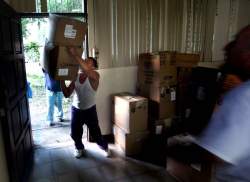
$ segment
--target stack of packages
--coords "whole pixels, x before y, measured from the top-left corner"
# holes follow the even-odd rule
[[[50,15],[49,20],[49,30],[47,39],[45,44],[42,61],[41,65],[46,72],[53,78],[57,80],[72,80],[76,78],[79,67],[78,63],[69,55],[67,51],[67,47],[76,47],[78,54],[82,56],[83,49],[82,47],[86,32],[87,32],[87,24],[78,20],[66,17],[54,15]]]
[[[200,57],[199,54],[192,54],[176,53],[174,56],[175,64],[177,68],[177,78],[178,82],[177,87],[177,98],[176,115],[182,120],[189,117],[191,111],[189,110],[192,100],[191,102],[190,91],[191,77],[193,68],[197,66],[199,61],[200,61]]]
[[[150,131],[150,135],[145,146],[145,150],[142,157],[148,162],[158,165],[162,166],[166,166],[166,143],[167,145],[166,137],[164,137],[165,132],[165,128],[171,123],[173,118],[175,114],[176,92],[176,84],[177,71],[175,67],[172,62],[172,58],[174,53],[170,52],[160,52],[158,53],[150,53],[140,54],[139,58],[138,73],[138,94],[145,97],[149,99],[148,126]]]
[[[142,151],[145,142],[147,138],[149,133],[147,129],[148,111],[148,99],[139,96],[135,96],[131,94],[127,93],[122,93],[114,96],[114,131],[115,141],[117,145],[119,145],[122,150],[126,156],[134,156],[139,155]]]
[[[176,96],[177,74],[177,70],[172,61],[174,53],[170,52],[161,52],[153,54],[151,53],[140,54],[139,60],[138,73],[138,94],[147,98],[149,98],[149,127],[153,133],[158,134],[162,134],[165,126],[170,124],[171,120],[175,115]]]

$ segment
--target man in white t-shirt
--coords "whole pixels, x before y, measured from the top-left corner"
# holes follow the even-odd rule
[[[71,117],[71,136],[74,141],[76,149],[75,157],[78,158],[82,157],[85,153],[85,149],[82,141],[83,129],[83,125],[86,124],[89,130],[90,134],[104,152],[105,151],[105,156],[109,157],[110,156],[107,143],[102,137],[100,128],[98,122],[98,118],[96,110],[96,106],[95,97],[99,84],[99,80],[100,76],[98,72],[96,71],[97,67],[97,61],[93,58],[88,58],[84,60],[79,56],[74,48],[69,48],[69,54],[80,64],[81,71],[74,82],[73,80],[67,88],[64,81],[61,82],[61,85],[63,93],[66,98],[70,96],[73,92],[75,93],[73,99]]]
[[[236,39],[227,51],[227,58],[226,63],[230,68],[229,70],[234,74],[238,76],[242,79],[243,83],[235,87],[224,95],[221,104],[214,113],[206,129],[196,139],[195,143],[207,150],[212,157],[216,161],[214,181],[223,182],[250,182],[250,78],[250,26],[245,28],[237,35]]]

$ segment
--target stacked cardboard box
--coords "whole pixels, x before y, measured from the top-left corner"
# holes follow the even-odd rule
[[[148,99],[139,96],[135,96],[128,94],[122,94],[114,97],[114,128],[115,142],[119,145],[126,155],[136,155],[140,153],[143,147],[145,140],[149,133],[147,129],[148,111]]]
[[[175,53],[172,58],[173,58],[173,59],[172,63],[177,67],[184,67],[186,68],[191,67],[189,68],[195,67],[197,66],[200,60],[200,56],[199,54],[195,54],[181,53]]]
[[[42,66],[45,71],[49,73],[50,76],[57,80],[71,80],[75,78],[77,74],[78,70],[78,63],[74,60],[68,55],[66,47],[70,46],[76,47],[79,55],[82,55],[83,50],[82,47],[86,32],[87,32],[87,24],[78,20],[73,19],[66,17],[54,15],[49,16],[49,28],[48,35],[44,49],[42,61]]]
[[[139,60],[138,73],[138,94],[143,96],[149,98],[149,118],[150,122],[149,127],[155,129],[157,121],[168,118],[172,118],[175,114],[176,91],[177,77],[177,71],[176,67],[172,63],[174,53],[170,52],[162,52],[154,54],[147,53],[143,54],[140,54]]]
[[[133,94],[128,92],[123,92],[119,93],[111,94],[111,122],[114,123],[115,115],[115,111],[114,113],[115,109],[115,96],[129,96],[127,95],[133,96]]]
[[[189,116],[190,111],[185,109],[188,108],[191,102],[190,100],[191,98],[187,96],[189,95],[190,85],[192,69],[193,68],[197,66],[200,60],[200,56],[201,55],[197,54],[196,54],[176,53],[173,57],[173,63],[177,68],[177,78],[178,82],[177,87],[177,98],[176,108],[177,110],[176,115],[182,119]]]

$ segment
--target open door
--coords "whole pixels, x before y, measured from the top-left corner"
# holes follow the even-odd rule
[[[33,145],[30,120],[29,107],[26,92],[26,76],[24,60],[21,25],[21,20],[17,13],[4,2],[0,0],[0,120],[2,124],[8,166],[10,179],[11,181],[16,182],[24,181],[25,173],[32,150]]]

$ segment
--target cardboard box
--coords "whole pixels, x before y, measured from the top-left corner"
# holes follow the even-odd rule
[[[178,70],[178,76],[177,95],[177,101],[176,105],[177,111],[177,116],[178,116],[183,119],[184,118],[186,118],[189,114],[190,113],[186,112],[187,108],[190,108],[190,105],[192,100],[190,96],[190,94],[191,88],[190,90],[191,85],[192,81],[191,83],[192,68],[188,67],[179,67]]]
[[[176,85],[168,86],[155,87],[154,85],[140,85],[138,89],[138,94],[143,96],[149,98],[149,117],[156,119],[158,119],[171,118],[175,116],[176,98]]]
[[[150,122],[151,126],[150,127],[151,130],[150,131],[155,135],[160,135],[164,134],[166,128],[170,127],[172,123],[172,118],[165,118],[167,119],[151,120]]]
[[[50,15],[49,19],[49,23],[48,42],[54,44],[54,45],[65,46],[83,46],[83,42],[86,34],[87,32],[87,24],[79,20],[73,19],[68,17],[55,15]]]
[[[200,55],[198,54],[192,54],[180,53],[176,53],[175,55],[174,53],[173,59],[174,65],[178,67],[196,67],[198,64],[200,60]]]
[[[212,180],[213,175],[212,164],[185,164],[171,158],[167,158],[167,172],[174,177],[179,181],[186,182],[211,182]]]
[[[131,133],[148,130],[147,129],[148,111],[148,99],[138,96],[124,95],[126,96],[115,96],[115,116],[114,123],[121,128],[127,133]]]
[[[155,85],[153,86],[167,85],[176,84],[177,80],[177,71],[175,66],[171,65],[171,54],[166,54],[162,55],[157,53],[158,54],[151,54],[148,53],[144,54],[140,54],[139,58],[138,73],[138,84],[143,85]]]
[[[134,96],[134,94],[127,92],[123,92],[119,93],[116,93],[111,95],[111,121],[113,124],[115,116],[114,110],[115,112],[115,106],[114,99],[115,101],[115,96],[124,96],[129,95]]]
[[[125,154],[125,155],[129,156],[136,155],[141,153],[144,146],[146,140],[149,134],[149,132],[147,131],[140,132],[136,132],[129,134],[127,133],[122,129],[115,125],[114,126],[114,131],[115,141],[121,148]]]
[[[45,71],[49,73],[50,76],[57,80],[72,80],[76,78],[79,69],[79,65],[78,64],[68,53],[66,49],[66,47],[50,45],[51,44],[47,44],[44,48],[43,56],[41,64]],[[83,51],[81,47],[78,47],[77,50],[78,54],[81,55]]]

